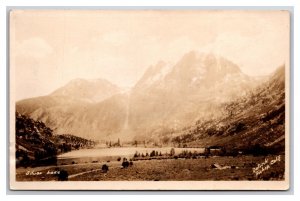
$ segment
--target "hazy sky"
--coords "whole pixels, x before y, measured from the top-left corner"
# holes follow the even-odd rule
[[[281,11],[72,11],[68,10],[60,11],[16,11],[11,14],[11,66],[16,72],[16,100],[48,94],[57,88],[62,86],[74,78],[85,78],[89,79],[104,78],[120,86],[127,87],[134,85],[150,65],[156,64],[160,60],[176,62],[186,53],[192,50],[216,53],[225,57],[239,65],[242,71],[249,75],[266,75],[272,72],[279,66],[287,62],[289,58],[289,13]]]

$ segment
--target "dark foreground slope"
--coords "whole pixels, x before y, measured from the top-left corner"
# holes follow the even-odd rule
[[[26,116],[16,112],[16,163],[17,167],[22,166],[36,166],[43,165],[56,164],[56,158],[57,154],[85,147],[93,146],[94,142],[82,138],[70,135],[53,135],[53,131],[42,122],[40,121],[36,121]]]
[[[285,71],[284,67],[280,67],[270,78],[269,80],[254,90],[238,99],[223,105],[223,110],[224,114],[222,118],[212,120],[203,122],[199,121],[192,127],[178,133],[177,136],[172,139],[173,142],[180,145],[185,144],[188,146],[204,146],[208,147],[213,146],[218,146],[223,147],[228,151],[236,151],[238,150],[250,153],[258,154],[277,153],[284,153],[285,143]]]

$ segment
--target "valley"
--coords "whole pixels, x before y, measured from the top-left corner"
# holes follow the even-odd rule
[[[285,172],[285,127],[286,117],[285,66],[281,66],[269,76],[257,78],[244,74],[237,65],[223,57],[191,51],[187,53],[174,64],[161,61],[149,67],[139,81],[127,92],[103,79],[91,80],[76,79],[46,96],[21,100],[16,103],[16,138],[17,180],[24,181],[74,180],[79,181],[118,180],[166,180],[283,180]],[[273,158],[281,158],[271,169],[258,175],[252,169],[266,160],[276,160]],[[26,176],[27,171],[40,172],[61,172],[57,174]]]

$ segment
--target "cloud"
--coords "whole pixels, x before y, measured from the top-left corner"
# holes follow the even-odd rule
[[[40,59],[44,58],[48,56],[53,52],[53,48],[43,39],[38,37],[34,37],[23,41],[21,43],[17,44],[16,54],[20,56],[28,57],[33,58]]]

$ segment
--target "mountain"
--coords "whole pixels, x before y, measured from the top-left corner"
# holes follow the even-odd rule
[[[148,69],[130,93],[130,115],[129,124],[133,130],[139,130],[139,132],[153,132],[153,126],[160,133],[160,129],[176,129],[190,124],[200,118],[212,118],[221,115],[220,110],[220,104],[245,93],[255,85],[252,78],[242,73],[237,65],[222,57],[216,56],[212,54],[200,54],[192,51],[183,56],[174,66],[164,62],[160,62]]]
[[[66,85],[56,90],[52,93],[46,96],[31,98],[19,101],[16,104],[16,110],[22,114],[26,115],[35,120],[42,121],[53,130],[54,134],[67,133],[71,133],[78,136],[84,137],[95,138],[96,132],[89,132],[90,128],[93,128],[93,125],[89,125],[87,121],[85,124],[82,120],[90,110],[93,115],[93,107],[97,107],[97,103],[105,103],[105,99],[109,99],[120,92],[120,88],[119,88],[105,80],[99,79],[93,80],[74,79]],[[91,122],[99,118],[92,116],[93,120]],[[118,107],[112,106],[114,108]]]
[[[90,81],[76,79],[47,96],[28,99],[17,102],[16,109],[36,120],[43,120],[56,134],[63,133],[70,133],[75,135],[94,139],[121,138],[126,139],[139,138],[143,139],[172,130],[176,131],[189,126],[199,119],[215,119],[222,116],[222,105],[246,93],[262,81],[246,75],[242,72],[236,64],[222,57],[211,54],[201,54],[193,51],[186,54],[174,64],[161,61],[154,65],[149,67],[141,78],[129,92],[123,93],[117,87],[102,80]]]
[[[167,81],[170,87],[178,86],[180,84],[184,90],[187,86],[192,87],[197,87],[202,86],[210,88],[222,79],[227,75],[237,75],[242,73],[237,65],[231,62],[220,56],[217,56],[211,53],[210,54],[204,53],[200,54],[194,51],[191,51],[183,56],[175,65],[172,65],[161,61],[154,66],[151,66],[146,72],[139,82],[137,83],[136,87],[140,88],[149,86],[149,83],[159,85],[165,86]],[[244,75],[245,79],[248,76]]]
[[[111,96],[120,92],[121,90],[120,88],[104,79],[95,79],[91,80],[79,79],[74,79],[64,86],[56,90],[52,93],[51,92],[50,96],[62,96],[66,97],[85,101],[90,102],[99,102]]]
[[[121,94],[117,94],[103,101],[98,103],[92,104],[83,109],[79,110],[77,114],[71,114],[65,119],[60,121],[56,121],[56,133],[69,133],[83,137],[87,138],[96,139],[106,139],[117,138],[117,135],[121,134],[125,124],[126,118],[126,108],[127,103],[125,95]]]
[[[198,121],[194,125],[184,129],[176,133],[172,133],[173,138],[172,141],[178,144],[186,144],[189,146],[220,146],[224,147],[228,150],[238,149],[250,152],[262,150],[267,150],[278,153],[284,153],[285,141],[285,67],[281,66],[264,82],[244,95],[222,105],[223,111],[223,116],[216,119],[205,121]]]

